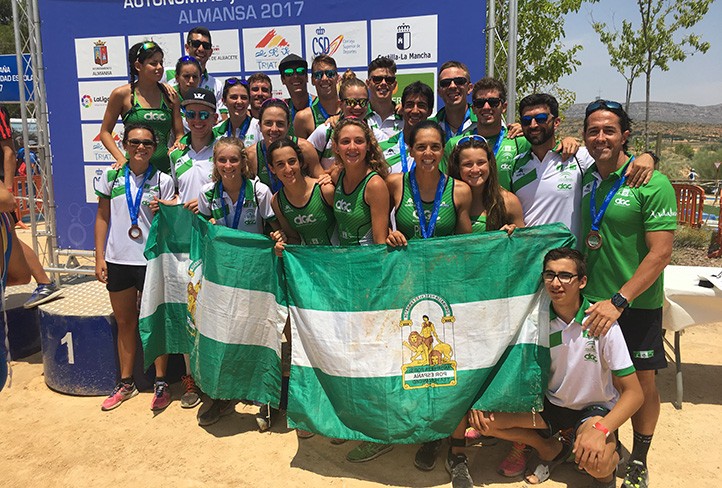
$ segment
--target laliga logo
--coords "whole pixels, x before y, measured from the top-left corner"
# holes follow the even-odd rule
[[[349,213],[352,211],[350,203],[347,202],[342,200],[338,200],[335,204],[335,208],[340,211],[347,213]]]
[[[87,95],[83,95],[81,99],[81,103],[84,108],[90,108],[92,105],[92,97],[86,94]]]
[[[295,217],[294,219],[294,223],[298,225],[303,225],[307,224],[314,223],[317,221],[312,213],[309,215],[300,215]]]
[[[166,121],[168,120],[166,114],[151,112],[143,115],[144,120],[151,121]]]

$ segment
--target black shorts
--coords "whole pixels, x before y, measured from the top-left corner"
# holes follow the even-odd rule
[[[134,265],[125,265],[106,262],[107,268],[107,280],[106,289],[110,292],[116,292],[123,291],[127,289],[135,287],[139,291],[143,291],[146,270],[146,266]]]
[[[544,398],[544,410],[539,413],[549,428],[548,435],[551,436],[559,432],[573,427],[574,434],[585,420],[591,417],[598,416],[604,416],[610,411],[606,408],[599,405],[593,405],[581,410],[576,410],[558,406],[550,402],[546,396]]]
[[[667,360],[665,355],[662,330],[662,308],[654,309],[637,309],[627,308],[617,320],[622,330],[635,370],[655,370],[667,368]]]

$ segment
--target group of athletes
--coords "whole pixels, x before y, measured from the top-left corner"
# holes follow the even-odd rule
[[[660,410],[654,372],[666,366],[661,334],[662,272],[669,260],[676,221],[676,200],[670,182],[656,170],[654,153],[632,156],[626,151],[632,123],[619,103],[598,99],[587,106],[584,122],[584,148],[572,137],[558,141],[555,132],[560,123],[558,103],[550,94],[530,94],[519,102],[519,124],[505,125],[506,89],[502,82],[486,77],[472,84],[467,66],[450,60],[439,68],[437,89],[445,106],[434,115],[433,89],[418,81],[404,88],[398,107],[391,98],[397,86],[395,62],[383,56],[370,62],[365,82],[349,71],[341,76],[333,58],[322,54],[310,63],[293,53],[282,60],[278,68],[290,99],[272,98],[271,78],[259,72],[246,80],[233,77],[221,82],[205,71],[212,51],[211,33],[198,26],[187,34],[186,53],[171,71],[165,68],[162,48],[153,42],[136,43],[129,51],[130,82],[112,91],[101,129],[101,139],[116,160],[96,189],[99,201],[95,232],[97,278],[106,284],[117,323],[121,380],[101,408],[109,411],[138,393],[132,376],[139,302],[145,275],[144,245],[159,203],[180,204],[218,225],[271,236],[280,257],[286,244],[405,246],[410,239],[502,230],[510,235],[519,227],[563,222],[577,238],[578,250],[558,249],[546,255],[541,276],[552,302],[551,373],[543,412],[512,414],[470,411],[450,437],[445,464],[455,487],[473,487],[464,450],[469,440],[490,436],[514,441],[497,471],[510,478],[526,474],[528,483],[542,483],[556,466],[573,455],[580,468],[591,474],[597,486],[614,487],[618,461],[616,429],[631,418],[634,432],[633,448],[626,465],[624,487],[648,486],[647,454]],[[165,378],[167,355],[155,359],[156,380],[151,409],[162,410],[172,401]],[[392,445],[362,442],[346,455],[349,462],[369,461],[391,450]],[[413,462],[420,470],[434,470],[443,440],[422,444]],[[199,417],[200,425],[209,425],[234,409],[235,400],[217,399]],[[201,402],[187,359],[181,407],[192,408]],[[259,427],[267,430],[276,411],[265,404],[258,413]],[[120,116],[125,125],[121,152],[110,134]],[[317,95],[308,93],[309,73]],[[301,439],[314,434],[298,430]]]

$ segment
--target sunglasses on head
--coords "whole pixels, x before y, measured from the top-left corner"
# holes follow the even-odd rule
[[[599,99],[592,102],[587,106],[585,112],[585,116],[588,116],[589,114],[602,108],[606,108],[612,110],[622,110],[622,105],[618,102]]]
[[[527,115],[521,117],[520,122],[522,126],[530,126],[533,119],[538,125],[545,124],[551,117],[551,115],[546,113],[540,113],[533,116]]]
[[[324,75],[329,79],[333,78],[337,76],[337,71],[335,70],[320,70],[316,71],[313,71],[312,75],[314,79],[318,80],[322,79]]]
[[[488,103],[491,108],[495,108],[499,106],[503,103],[503,99],[498,97],[491,97],[489,98],[477,98],[472,101],[473,106],[480,109],[484,107]]]
[[[396,76],[382,76],[378,75],[380,76],[371,76],[371,79],[374,84],[379,84],[383,82],[384,80],[388,85],[392,84],[396,82]]]
[[[185,109],[184,112],[186,118],[192,120],[198,118],[203,121],[203,120],[207,120],[211,116],[211,112],[203,110],[201,111],[189,110]]]
[[[225,85],[229,87],[238,84],[246,86],[248,86],[248,82],[246,80],[240,79],[236,77],[232,77],[225,80]]]
[[[455,77],[451,78],[439,79],[439,86],[443,88],[449,88],[452,82],[457,86],[460,86],[468,84],[468,79],[464,77]]]
[[[307,74],[307,68],[303,66],[298,66],[294,68],[292,67],[287,68],[282,71],[282,74],[286,76],[291,76],[295,74],[299,75],[303,75]]]
[[[264,107],[272,103],[279,103],[279,102],[285,106],[288,107],[288,105],[285,100],[278,98],[268,98],[262,102],[261,107]]]
[[[352,108],[356,106],[363,108],[367,107],[369,100],[366,98],[345,98],[341,100],[348,106]]]
[[[204,49],[209,50],[213,47],[212,46],[211,42],[198,40],[197,39],[195,40],[190,40],[189,43],[192,47],[197,49],[198,48],[202,46]]]
[[[145,147],[153,147],[156,145],[155,141],[148,139],[137,139],[133,138],[135,139],[129,139],[127,142],[128,145],[132,147],[136,148],[142,145]]]
[[[141,49],[145,50],[150,49],[157,47],[157,45],[156,43],[152,41],[147,41],[149,42],[145,42],[141,45]]]
[[[487,139],[482,136],[473,134],[471,135],[465,136],[458,140],[457,145],[461,145],[467,143],[471,141],[478,141],[483,143],[487,143]]]

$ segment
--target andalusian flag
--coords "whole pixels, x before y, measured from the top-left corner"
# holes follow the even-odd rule
[[[384,245],[358,248],[324,248],[308,246],[289,246],[283,258],[292,326],[292,360],[288,411],[289,425],[333,437],[395,443],[416,443],[448,436],[471,405],[486,410],[528,412],[541,409],[549,365],[548,330],[540,330],[539,323],[548,325],[548,302],[542,294],[541,277],[543,255],[552,248],[574,245],[572,235],[562,224],[516,230],[510,238],[503,232],[409,241],[408,248],[389,251]]]
[[[193,272],[189,273],[189,255],[193,222],[196,218],[190,211],[180,206],[169,206],[161,205],[160,210],[154,218],[146,245],[145,254],[148,261],[140,312],[139,329],[144,352],[144,366],[146,371],[159,355],[173,353],[190,353],[193,346],[192,327],[189,327],[188,310],[188,286],[193,277]]]
[[[195,339],[191,359],[193,376],[203,392],[215,399],[247,399],[278,406],[281,392],[281,338],[287,315],[282,278],[282,269],[278,259],[273,252],[273,242],[267,237],[211,224],[197,217],[193,222],[190,269],[201,279],[189,285],[188,306],[190,317],[195,326]]]

